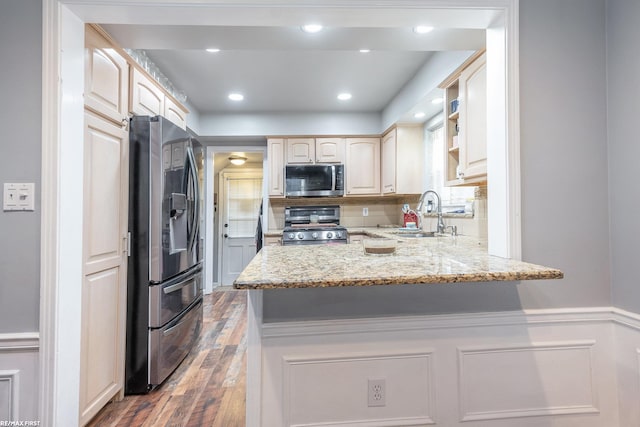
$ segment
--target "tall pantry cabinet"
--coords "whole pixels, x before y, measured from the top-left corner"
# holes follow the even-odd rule
[[[83,224],[83,268],[81,320],[80,406],[79,424],[84,425],[109,401],[123,392],[124,374],[127,258],[126,249],[128,201],[128,120],[129,66],[124,58],[96,28],[87,25],[85,40],[85,94]]]

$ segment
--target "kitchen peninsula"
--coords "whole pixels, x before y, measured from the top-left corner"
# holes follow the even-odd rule
[[[292,247],[282,246],[266,246],[252,261],[236,280],[233,286],[239,289],[262,289],[412,284],[434,284],[467,282],[510,281],[542,279],[561,279],[564,273],[556,269],[504,258],[488,255],[483,240],[467,236],[451,236],[447,235],[421,238],[407,237],[380,229],[362,229],[369,238],[389,238],[398,240],[396,253],[388,256],[374,256],[366,255],[361,244]]]
[[[396,254],[383,256],[364,255],[363,244],[292,246],[265,246],[234,282],[234,288],[248,290],[247,426],[291,426],[420,425],[433,424],[437,411],[440,421],[459,418],[455,391],[448,399],[436,398],[436,394],[449,393],[475,379],[462,376],[457,360],[473,345],[511,345],[515,342],[529,342],[527,329],[519,326],[523,312],[510,315],[486,313],[483,305],[497,291],[509,296],[517,295],[518,280],[561,279],[564,273],[557,269],[488,255],[485,240],[468,236],[407,237],[384,228],[364,228],[356,230],[368,237],[397,240]],[[468,295],[467,314],[450,311],[446,303],[452,295]],[[382,384],[383,402],[376,400],[371,384]],[[487,366],[478,366],[478,372],[492,372],[494,362],[487,358]],[[523,372],[530,372],[529,360],[517,359]],[[513,325],[498,330],[495,325]],[[486,282],[501,282],[505,285],[492,285]]]

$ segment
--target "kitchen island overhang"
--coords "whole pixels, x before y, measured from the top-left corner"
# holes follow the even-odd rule
[[[564,275],[562,271],[555,268],[489,255],[480,240],[466,236],[441,236],[428,238],[414,239],[398,237],[398,243],[395,255],[373,256],[365,254],[361,244],[309,246],[274,246],[264,247],[249,264],[233,284],[236,289],[276,289],[392,285],[410,285],[433,284],[562,279]],[[382,233],[376,237],[390,237]]]

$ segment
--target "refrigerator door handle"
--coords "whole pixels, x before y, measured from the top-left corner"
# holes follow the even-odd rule
[[[185,174],[187,174],[193,186],[194,194],[194,211],[191,217],[191,224],[189,236],[189,248],[193,248],[196,243],[199,229],[200,203],[199,197],[200,195],[196,163],[193,151],[191,147],[187,147],[186,159],[185,160]],[[189,179],[185,181],[187,188],[189,184]]]
[[[164,294],[168,294],[174,292],[183,288],[189,285],[193,285],[195,281],[191,280],[187,280],[180,283],[179,283],[163,288],[163,292]]]

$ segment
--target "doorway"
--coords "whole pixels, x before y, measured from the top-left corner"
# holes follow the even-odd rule
[[[205,179],[205,281],[204,292],[209,293],[219,286],[231,286],[235,279],[256,254],[256,232],[260,205],[266,201],[266,186],[263,179],[266,157],[266,141],[260,140],[258,145],[230,146],[208,145],[207,150],[207,171]],[[240,166],[231,162],[233,157],[241,157],[246,159]],[[261,223],[264,229],[267,218],[264,214]]]

